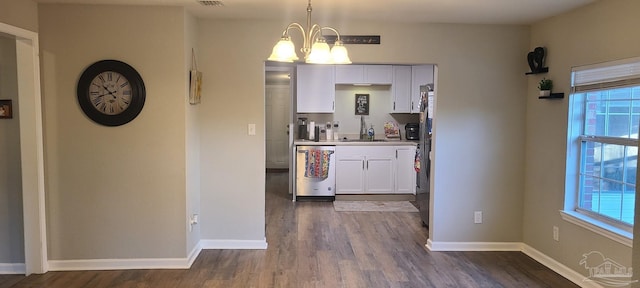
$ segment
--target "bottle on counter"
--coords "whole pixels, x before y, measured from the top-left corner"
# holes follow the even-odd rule
[[[339,132],[339,121],[334,121],[333,126],[333,139],[338,140],[340,139]]]
[[[315,136],[314,137],[314,142],[319,142],[320,138],[320,125],[316,125],[318,126],[315,126],[314,131]]]
[[[375,132],[373,126],[373,124],[371,124],[370,128],[369,128],[367,133],[368,135],[369,140],[372,141],[373,141],[375,136]]]
[[[320,135],[316,135],[315,130],[315,122],[310,120],[308,128],[309,126],[308,140],[315,140],[316,137]]]
[[[332,126],[331,122],[327,122],[326,124],[325,131],[326,136],[326,140],[333,140],[333,135]]]

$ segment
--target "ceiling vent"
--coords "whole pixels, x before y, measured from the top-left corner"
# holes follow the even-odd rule
[[[209,6],[220,7],[224,6],[224,3],[221,1],[198,1],[201,5],[205,6]]]

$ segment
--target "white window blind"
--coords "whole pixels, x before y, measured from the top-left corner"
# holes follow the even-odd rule
[[[640,85],[640,57],[617,61],[613,63],[609,62],[603,64],[599,64],[577,67],[572,68],[572,87],[574,92],[591,91],[636,85]]]

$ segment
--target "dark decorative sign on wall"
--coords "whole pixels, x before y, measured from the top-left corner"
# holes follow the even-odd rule
[[[343,44],[381,44],[381,40],[380,35],[341,35],[340,38]],[[337,36],[335,35],[322,35],[325,37],[327,44],[332,44],[336,42]]]
[[[369,94],[355,94],[355,115],[369,115]]]

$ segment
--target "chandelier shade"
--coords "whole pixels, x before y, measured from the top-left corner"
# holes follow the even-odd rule
[[[348,55],[348,52],[346,48],[342,43],[341,41],[337,40],[334,44],[333,48],[331,50],[331,56],[334,63],[335,64],[350,64],[352,63]]]
[[[323,38],[319,38],[313,45],[310,54],[307,56],[306,63],[321,64],[333,63],[331,57],[330,47]]]
[[[309,0],[307,8],[307,24],[306,28],[296,22],[290,23],[283,32],[280,40],[276,43],[268,60],[282,62],[293,62],[299,60],[295,50],[295,46],[289,36],[289,30],[294,28],[300,31],[303,37],[303,45],[300,51],[304,53],[305,62],[316,64],[350,64],[351,60],[349,58],[347,50],[340,39],[340,33],[335,29],[328,26],[320,26],[316,24],[311,25],[311,13],[312,11],[311,0]],[[322,34],[322,30],[329,30],[335,33],[337,37],[332,49],[330,48]]]
[[[289,37],[283,36],[280,40],[274,47],[272,53],[268,59],[268,60],[272,61],[285,62],[293,62],[299,59],[295,52],[295,47],[293,43]]]

